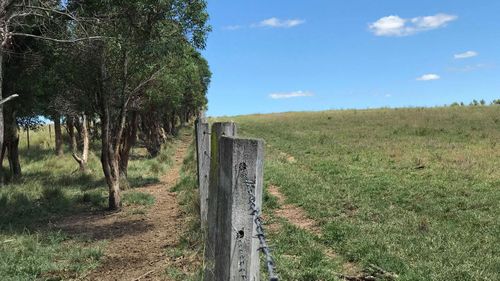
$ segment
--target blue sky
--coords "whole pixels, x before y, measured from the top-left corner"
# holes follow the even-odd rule
[[[209,0],[209,10],[213,31],[209,36],[207,49],[203,52],[210,64],[213,76],[208,95],[209,101],[209,115],[213,116],[309,110],[414,106],[431,106],[449,104],[455,101],[469,102],[474,99],[491,101],[500,97],[500,0],[439,0],[402,1],[398,0],[351,0],[347,1],[319,0],[300,1],[296,0],[273,0],[235,1]]]

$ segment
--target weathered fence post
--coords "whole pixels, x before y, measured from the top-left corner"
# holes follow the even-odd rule
[[[215,270],[216,275],[220,281],[240,281],[247,280],[260,281],[259,241],[252,212],[251,205],[260,210],[262,205],[263,167],[264,140],[243,139],[228,137],[222,137],[219,146],[219,159],[220,163],[219,172],[218,209],[217,213],[219,230],[216,255]]]
[[[196,137],[197,157],[198,179],[199,194],[200,200],[200,213],[201,227],[203,231],[206,231],[207,226],[208,208],[208,196],[209,182],[210,160],[210,137],[209,124],[204,122],[206,121],[201,118],[196,119],[195,128]]]
[[[222,136],[237,136],[237,128],[235,123],[231,122],[220,122],[212,124],[210,140],[210,166],[209,179],[208,202],[207,227],[207,234],[205,242],[205,260],[204,281],[220,281],[219,277],[215,275],[215,263],[216,243],[219,238],[218,233],[217,216],[218,200],[217,195],[219,187],[219,155],[218,151],[219,145],[219,141]]]

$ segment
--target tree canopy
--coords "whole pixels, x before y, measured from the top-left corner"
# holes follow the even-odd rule
[[[5,104],[6,119],[0,122],[5,125],[5,144],[8,155],[15,154],[19,136],[15,133],[19,127],[35,129],[41,116],[54,120],[57,153],[63,153],[62,126],[66,127],[70,139],[69,143],[74,157],[84,171],[89,138],[100,141],[102,170],[109,188],[109,209],[121,208],[120,192],[121,186],[126,180],[128,159],[131,148],[139,141],[144,144],[152,156],[156,155],[169,134],[175,134],[178,127],[206,108],[207,102],[206,94],[210,81],[211,73],[207,62],[199,51],[205,47],[210,28],[205,0],[70,0],[62,4],[57,1],[28,1],[2,0],[0,4],[0,27],[3,31],[0,64],[4,65],[0,73],[3,78],[2,89],[7,95],[20,94],[18,100]],[[20,169],[11,171],[20,176]]]

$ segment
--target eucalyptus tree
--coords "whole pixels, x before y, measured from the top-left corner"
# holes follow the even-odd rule
[[[89,171],[87,165],[90,146],[90,120],[94,118],[96,109],[93,102],[89,97],[96,94],[94,93],[99,90],[96,84],[98,77],[96,65],[99,64],[94,55],[94,48],[86,44],[81,45],[74,45],[69,48],[63,48],[58,52],[53,53],[52,60],[47,69],[52,75],[46,76],[48,81],[47,88],[50,88],[50,83],[56,80],[60,81],[57,89],[53,89],[48,108],[65,117],[67,131],[70,138],[70,142],[71,154],[79,166],[79,170],[85,173]],[[70,64],[66,63],[69,61],[73,62]]]
[[[4,118],[3,124],[4,128],[2,151],[0,158],[0,164],[6,154],[8,159],[11,175],[14,180],[21,176],[21,167],[19,159],[19,125],[28,130],[37,128],[40,123],[39,117],[42,107],[40,101],[40,92],[35,81],[39,75],[39,68],[43,63],[43,59],[38,52],[40,45],[37,41],[31,38],[17,38],[16,43],[5,56],[3,69],[5,70],[4,82],[2,86],[2,90],[9,95],[17,95],[21,97],[14,102],[7,103],[2,106]]]
[[[105,1],[91,0],[69,2],[70,7],[74,7],[80,15],[90,15],[101,19],[96,32],[108,38],[95,44],[95,53],[98,57],[98,76],[97,83],[99,87],[93,98],[99,117],[101,125],[101,161],[103,170],[109,190],[109,209],[116,210],[121,207],[120,190],[120,158],[129,155],[125,149],[120,156],[120,148],[124,140],[127,125],[133,116],[132,112],[139,110],[146,96],[147,90],[154,86],[156,81],[167,71],[168,65],[164,65],[165,58],[172,54],[186,43],[196,48],[204,48],[206,35],[209,30],[207,23],[208,17],[205,0],[115,0]]]
[[[178,119],[181,123],[186,122],[192,117],[196,115],[198,111],[204,108],[207,102],[206,95],[211,75],[207,62],[198,52],[187,44],[183,49],[182,53],[175,57],[174,63],[175,67],[171,67],[157,82],[154,87],[147,92],[148,98],[140,112],[140,136],[150,154],[154,156],[160,151],[161,145],[165,139],[165,134],[175,134]]]
[[[0,101],[3,97],[3,85],[5,72],[4,63],[4,56],[7,54],[17,54],[13,49],[18,38],[29,38],[39,40],[61,43],[72,43],[101,38],[97,36],[93,37],[86,33],[84,25],[75,15],[71,13],[57,0],[0,0]],[[0,104],[0,146],[3,146],[4,139],[3,114],[3,109],[1,101]],[[81,37],[68,37],[68,28],[70,25],[72,30],[82,30],[84,35]],[[15,94],[8,98],[15,97]]]

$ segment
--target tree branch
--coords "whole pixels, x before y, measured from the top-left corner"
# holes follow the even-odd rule
[[[50,41],[60,43],[75,43],[83,41],[87,41],[105,39],[111,39],[111,37],[97,36],[93,36],[81,38],[71,39],[60,39],[49,37],[36,35],[25,33],[10,33],[11,36],[17,36],[34,38],[42,40]]]
[[[14,14],[9,17],[6,22],[9,23],[10,23],[12,19],[19,17],[23,17],[34,16],[43,17],[43,15],[33,12],[23,12],[25,13],[20,13]]]
[[[7,102],[17,97],[19,97],[19,95],[18,94],[14,94],[4,99],[0,100],[0,105],[2,105]]]
[[[140,91],[141,89],[151,82],[155,80],[158,76],[166,67],[167,66],[163,66],[155,72],[146,80],[145,80],[138,85],[131,93],[131,95],[133,95]]]
[[[67,12],[61,11],[56,9],[43,7],[39,6],[33,6],[19,5],[15,5],[15,7],[26,9],[28,9],[39,10],[53,13],[61,15],[66,16],[71,19],[77,21],[78,19],[76,18],[71,14]]]

